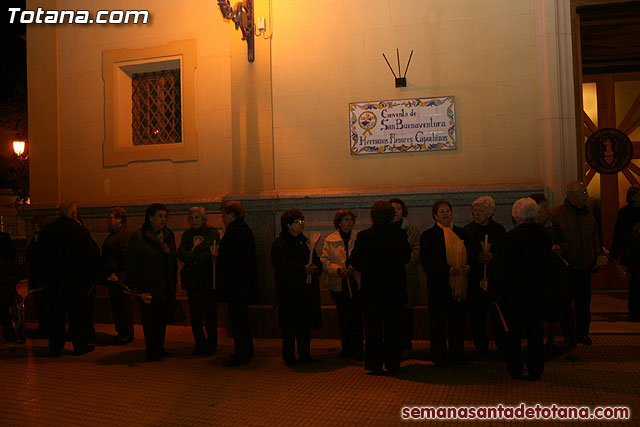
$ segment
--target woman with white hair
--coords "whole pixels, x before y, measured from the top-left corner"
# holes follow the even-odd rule
[[[481,196],[472,202],[473,221],[463,228],[470,234],[468,242],[470,255],[469,262],[471,269],[468,280],[468,297],[472,336],[476,350],[482,354],[487,352],[489,347],[489,339],[486,329],[487,312],[490,314],[492,329],[496,347],[500,350],[504,350],[505,340],[505,333],[496,311],[491,308],[486,292],[481,286],[481,281],[487,272],[489,283],[491,279],[491,274],[493,269],[495,252],[506,232],[504,227],[492,219],[497,205],[491,196]],[[486,240],[489,244],[488,251],[483,250],[483,245]]]
[[[534,381],[540,378],[544,368],[544,341],[543,318],[544,285],[552,254],[552,242],[550,236],[537,221],[539,206],[532,198],[523,198],[515,202],[512,213],[517,226],[506,234],[496,254],[496,269],[493,282],[489,282],[490,295],[497,300],[506,320],[509,331],[507,336],[508,362],[508,372],[514,379],[523,377],[523,359],[521,345],[522,332],[526,329],[527,345],[527,367],[529,375],[527,379]]]
[[[207,217],[205,209],[201,207],[195,206],[187,210],[187,218],[190,228],[183,233],[178,251],[178,257],[184,264],[181,270],[181,284],[183,289],[187,290],[191,321],[191,327],[195,342],[194,355],[208,355],[214,353],[217,348],[217,300],[213,286],[213,262],[210,247],[220,241],[220,234],[214,227],[207,225]]]

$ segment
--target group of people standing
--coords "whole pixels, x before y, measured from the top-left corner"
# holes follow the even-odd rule
[[[248,303],[257,295],[258,279],[254,236],[244,221],[244,210],[240,202],[231,201],[222,203],[222,217],[226,231],[222,239],[216,229],[208,224],[205,208],[193,207],[186,213],[190,228],[184,232],[179,247],[173,232],[167,226],[168,208],[156,202],[146,208],[144,224],[132,234],[127,228],[127,212],[121,207],[110,208],[107,221],[109,232],[100,250],[88,231],[78,219],[77,205],[65,202],[59,207],[57,220],[47,226],[42,218],[34,218],[34,236],[26,253],[30,264],[29,286],[34,294],[39,324],[38,333],[48,335],[50,354],[55,357],[61,356],[67,336],[73,343],[74,354],[79,355],[93,351],[95,347],[89,343],[93,327],[92,310],[96,282],[108,285],[112,313],[117,334],[108,343],[112,345],[126,345],[134,340],[132,303],[137,302],[142,322],[147,360],[157,360],[171,355],[164,348],[166,328],[178,303],[176,297],[179,259],[184,263],[180,271],[182,287],[187,291],[191,317],[191,325],[195,343],[193,355],[208,355],[217,351],[217,300],[228,302],[230,321],[235,343],[235,352],[228,361],[229,365],[247,364],[253,355],[253,340],[248,318]],[[69,330],[65,332],[65,317],[69,324]]]
[[[516,201],[511,212],[516,227],[508,232],[492,218],[497,205],[490,196],[480,197],[472,203],[473,222],[461,228],[453,223],[453,205],[445,200],[436,201],[432,208],[433,226],[420,234],[417,227],[408,221],[406,204],[398,199],[376,202],[370,210],[372,227],[357,233],[353,230],[356,214],[348,209],[339,210],[334,217],[335,232],[326,237],[318,260],[311,240],[302,234],[305,222],[302,212],[293,208],[282,215],[282,231],[271,249],[276,278],[280,325],[283,330],[283,360],[289,364],[312,360],[309,354],[310,329],[319,325],[319,292],[317,279],[322,269],[327,274],[329,290],[338,312],[343,357],[364,360],[366,369],[373,375],[394,374],[398,371],[404,350],[411,349],[413,319],[411,313],[419,292],[419,265],[426,274],[430,354],[435,365],[442,367],[465,362],[464,337],[468,318],[475,347],[482,355],[489,350],[488,323],[496,346],[508,359],[508,370],[512,377],[536,380],[543,374],[546,336],[548,350],[557,350],[556,336],[563,335],[569,350],[578,343],[589,346],[591,274],[606,262],[593,215],[586,205],[588,194],[584,183],[574,181],[568,185],[566,202],[549,212],[545,195],[537,194]],[[524,365],[521,341],[524,336],[528,339],[527,364],[528,376],[523,377]],[[298,341],[298,360],[294,356],[294,338]]]
[[[370,211],[372,227],[355,232],[356,215],[351,209],[339,209],[333,220],[336,231],[326,236],[321,250],[304,234],[305,218],[299,209],[289,209],[281,215],[281,231],[270,249],[275,278],[278,323],[282,334],[282,360],[289,365],[314,362],[310,352],[311,330],[322,325],[319,276],[326,273],[328,290],[337,308],[343,357],[362,361],[371,375],[396,374],[413,341],[413,309],[420,301],[420,269],[426,274],[430,356],[436,366],[465,363],[464,338],[468,318],[475,347],[482,355],[490,350],[488,323],[497,349],[507,356],[510,376],[520,379],[525,371],[520,339],[527,337],[527,379],[536,380],[543,374],[545,346],[557,346],[555,338],[562,334],[568,346],[589,345],[591,274],[605,262],[594,216],[586,204],[588,194],[583,182],[569,183],[564,203],[550,211],[542,193],[518,200],[511,209],[515,227],[508,232],[492,218],[497,204],[487,195],[472,202],[473,221],[462,228],[454,224],[452,203],[438,199],[432,206],[433,226],[422,233],[408,218],[407,205],[398,198],[374,203]],[[141,315],[147,359],[154,360],[169,356],[164,347],[165,328],[177,303],[175,298],[178,274],[188,297],[196,355],[208,355],[217,351],[217,301],[226,301],[236,349],[227,362],[231,366],[249,363],[254,354],[248,304],[257,298],[258,278],[255,241],[240,201],[222,202],[223,237],[208,223],[205,209],[193,206],[187,213],[189,228],[183,233],[179,246],[167,225],[168,209],[158,202],[147,207],[143,226],[129,234],[125,209],[114,207],[108,213],[109,232],[100,251],[87,229],[80,224],[74,203],[61,204],[58,219],[48,226],[40,216],[33,219],[35,235],[26,254],[31,265],[29,283],[36,292],[36,305],[41,331],[48,334],[51,355],[59,357],[65,344],[65,315],[76,355],[94,350],[89,341],[92,329],[91,299],[95,282],[107,283],[116,333],[110,344],[123,346],[134,339],[132,304],[136,300]],[[638,316],[638,266],[636,260],[640,246],[640,187],[632,187],[627,197],[629,205],[620,211],[611,256],[621,256],[624,271],[631,274],[629,309],[632,316]]]

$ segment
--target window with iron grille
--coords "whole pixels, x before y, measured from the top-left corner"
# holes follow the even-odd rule
[[[182,141],[181,99],[180,86],[180,69],[132,74],[132,134],[134,146],[178,143]]]

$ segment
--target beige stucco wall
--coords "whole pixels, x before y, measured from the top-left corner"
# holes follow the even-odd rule
[[[357,187],[533,181],[540,179],[536,130],[536,57],[533,6],[531,0],[409,0],[303,1],[273,0],[273,100],[276,188],[289,189],[324,187]],[[348,103],[357,102],[451,95],[456,97],[458,149],[454,151],[353,156],[349,153]],[[407,75],[407,87],[398,89],[381,53],[386,54],[396,69],[396,47],[400,50],[402,69],[412,49],[413,57]]]
[[[268,24],[266,37],[256,37],[256,62],[248,64],[245,43],[231,22],[223,20],[214,0],[190,0],[181,2],[155,1],[103,2],[91,9],[148,9],[153,17],[148,25],[91,25],[29,26],[29,81],[33,202],[46,204],[64,200],[111,204],[119,201],[167,199],[216,199],[228,193],[336,188],[363,189],[379,187],[541,182],[540,134],[537,130],[539,85],[536,78],[535,2],[528,0],[401,0],[313,1],[255,0],[256,16],[264,16]],[[197,66],[195,80],[196,127],[199,149],[197,160],[181,162],[157,160],[112,167],[103,166],[104,116],[104,86],[101,73],[103,51],[114,49],[142,49],[166,45],[174,40],[197,41]],[[354,102],[455,95],[458,147],[455,151],[353,156],[349,153],[348,103]],[[405,88],[397,88],[381,53],[394,60],[396,47],[400,50],[402,66],[414,49]],[[88,3],[77,0],[58,0],[59,9],[86,10]],[[29,0],[27,9],[52,8],[51,2]]]
[[[29,76],[30,116],[31,129],[51,129],[51,120],[55,120],[51,110],[31,111],[40,102],[55,105],[56,74],[41,67],[55,68],[54,36],[58,36],[59,112],[58,128],[60,137],[59,168],[50,153],[55,151],[55,138],[39,138],[36,132],[32,140],[33,203],[50,203],[59,200],[76,200],[80,202],[201,197],[214,194],[223,194],[232,190],[230,56],[229,24],[223,21],[216,2],[194,0],[182,2],[163,1],[115,2],[101,2],[99,6],[82,1],[62,0],[56,3],[59,9],[95,11],[99,9],[148,9],[152,15],[147,25],[29,25],[29,73],[36,72],[37,76]],[[197,66],[195,80],[196,127],[199,137],[198,161],[174,162],[164,160],[131,163],[127,166],[103,168],[104,114],[104,86],[102,78],[102,52],[111,49],[140,49],[166,45],[172,41],[197,39]],[[54,9],[54,3],[29,1],[26,9]],[[46,46],[31,37],[40,33],[49,33]],[[59,196],[54,190],[59,179]],[[49,89],[42,93],[40,85]]]

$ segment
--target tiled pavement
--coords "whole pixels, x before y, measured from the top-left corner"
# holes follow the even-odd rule
[[[388,425],[403,424],[400,414],[402,406],[518,405],[522,402],[529,404],[590,406],[629,406],[632,412],[632,421],[585,422],[563,423],[561,425],[640,425],[640,367],[640,335],[594,335],[592,347],[579,346],[576,350],[577,362],[561,357],[546,364],[543,378],[537,382],[514,381],[506,374],[504,363],[494,356],[481,360],[467,342],[468,364],[444,369],[434,366],[425,359],[427,342],[418,342],[412,359],[404,362],[397,377],[366,376],[362,364],[339,359],[339,342],[332,340],[312,340],[312,354],[319,362],[290,369],[279,358],[279,340],[256,339],[256,356],[249,365],[232,368],[223,365],[231,349],[231,339],[222,336],[218,355],[206,357],[193,357],[190,327],[169,326],[166,348],[175,356],[158,362],[146,362],[141,327],[136,326],[136,340],[127,346],[111,347],[102,345],[112,332],[112,325],[97,325],[98,347],[94,353],[74,357],[67,346],[68,353],[57,359],[49,358],[45,339],[30,339],[25,346],[0,345],[0,425],[279,425]],[[494,420],[480,423],[484,425],[523,425]],[[559,421],[534,421],[527,425],[558,425]],[[455,425],[454,421],[430,421],[435,425]]]

